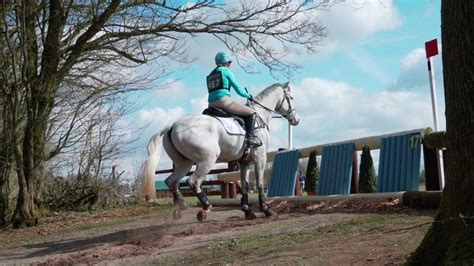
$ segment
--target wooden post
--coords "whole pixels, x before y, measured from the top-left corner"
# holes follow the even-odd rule
[[[221,186],[221,198],[227,199],[228,197],[229,199],[229,184],[228,182],[224,182]]]
[[[299,178],[300,177],[299,170],[296,175],[296,182],[295,191],[294,195],[297,196],[302,196],[301,190],[301,186]]]
[[[231,182],[227,184],[229,184],[229,198],[236,198],[237,190],[236,184],[235,182]]]
[[[358,167],[358,155],[356,150],[354,150],[353,155],[352,177],[351,180],[351,194],[355,194],[358,193],[358,184],[359,180]]]

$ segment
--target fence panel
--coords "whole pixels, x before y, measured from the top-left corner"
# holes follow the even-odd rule
[[[383,138],[381,139],[381,143],[378,178],[377,183],[377,192],[419,191],[419,185],[420,164],[421,150],[421,133],[412,133],[402,135]]]
[[[355,146],[353,142],[340,144],[327,146],[323,147],[321,162],[318,195],[350,194],[353,162],[354,148]]]
[[[269,184],[268,191],[268,197],[289,196],[294,196],[295,189],[296,185],[296,176],[300,154],[300,150],[290,150],[278,152],[275,156],[272,167],[272,172]]]

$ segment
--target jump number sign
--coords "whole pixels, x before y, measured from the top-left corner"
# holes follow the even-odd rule
[[[413,133],[409,135],[409,146],[411,149],[415,149],[420,147],[421,141],[421,134],[419,133]]]

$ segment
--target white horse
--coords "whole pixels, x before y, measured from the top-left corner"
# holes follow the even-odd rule
[[[176,219],[182,216],[180,211],[187,208],[184,198],[179,189],[179,182],[191,169],[196,163],[196,170],[190,176],[187,181],[194,193],[202,204],[203,208],[197,215],[198,221],[203,221],[212,207],[206,196],[201,189],[201,183],[216,163],[225,162],[239,161],[241,172],[241,189],[242,193],[241,206],[245,214],[246,219],[256,219],[255,213],[249,208],[248,195],[249,164],[254,163],[260,210],[269,216],[274,214],[265,202],[263,179],[264,171],[267,159],[267,151],[269,140],[269,132],[268,125],[272,117],[272,112],[278,113],[288,120],[291,125],[299,124],[299,118],[293,106],[289,83],[276,83],[265,89],[256,96],[253,101],[248,101],[247,105],[255,109],[260,119],[255,131],[256,135],[262,140],[263,146],[251,149],[246,159],[242,159],[246,147],[244,135],[229,135],[218,120],[208,115],[197,114],[184,116],[152,137],[148,144],[147,158],[141,169],[139,179],[144,178],[143,193],[146,198],[155,198],[156,194],[154,182],[155,174],[155,169],[160,157],[160,141],[163,136],[163,146],[174,164],[173,174],[166,178],[165,182],[174,195],[174,202],[177,207],[174,214]]]

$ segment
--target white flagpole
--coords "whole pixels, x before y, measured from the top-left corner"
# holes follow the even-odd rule
[[[288,149],[292,150],[291,149],[293,148],[292,137],[292,125],[291,127],[290,123],[288,123]]]
[[[436,90],[434,74],[433,63],[432,57],[430,56],[427,60],[428,67],[429,77],[431,92],[431,98],[433,115],[434,123],[434,130],[437,131],[439,130],[438,125],[438,112],[437,107]],[[444,167],[442,157],[442,150],[438,149],[437,150],[437,159],[439,178],[440,189],[443,190],[445,184],[444,171]]]

